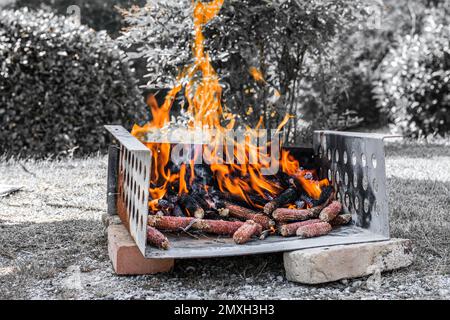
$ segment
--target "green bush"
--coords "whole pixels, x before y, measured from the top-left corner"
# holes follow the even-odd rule
[[[436,15],[436,11],[432,9],[424,19],[423,29],[420,35],[406,36],[400,40],[397,47],[392,49],[383,61],[379,71],[379,79],[374,90],[379,106],[383,112],[387,114],[391,123],[403,133],[417,137],[438,134],[444,135],[450,131],[450,37],[450,25],[440,23],[440,14]]]
[[[141,117],[144,112],[139,91],[136,86],[136,81],[128,64],[121,62],[123,54],[104,32],[97,33],[85,27],[80,27],[64,17],[40,11],[35,13],[25,9],[17,11],[1,10],[0,18],[0,153],[19,154],[23,156],[44,156],[48,154],[57,154],[75,148],[79,155],[94,152],[107,145],[108,139],[102,126],[106,124],[117,123],[129,127],[136,121],[135,116]]]
[[[67,10],[70,6],[75,5],[79,7],[81,11],[81,23],[86,25],[98,31],[105,30],[112,36],[118,35],[122,27],[122,17],[116,8],[116,6],[124,8],[128,8],[134,5],[144,5],[147,0],[16,0],[16,1],[13,7],[17,9],[23,7],[27,7],[31,9],[35,9],[48,8],[54,12],[61,15],[68,15]]]

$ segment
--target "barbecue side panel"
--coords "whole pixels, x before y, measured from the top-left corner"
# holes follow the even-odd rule
[[[141,253],[145,256],[147,244],[147,229],[149,194],[151,163],[151,151],[122,127],[118,126],[105,126],[108,130],[115,138],[118,143],[119,153],[117,179],[117,196],[116,201],[117,213],[135,241]]]
[[[345,213],[351,213],[357,226],[389,238],[389,210],[386,189],[385,156],[383,139],[377,135],[344,133],[329,131],[317,131],[314,136],[314,153],[319,156],[321,178],[329,178],[337,192],[338,199],[342,202]]]

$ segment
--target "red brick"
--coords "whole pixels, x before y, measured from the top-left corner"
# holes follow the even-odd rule
[[[174,259],[146,259],[141,253],[131,237],[129,233],[123,225],[110,225],[108,228],[108,252],[115,272],[119,275],[142,275],[162,273],[171,271],[174,265]]]

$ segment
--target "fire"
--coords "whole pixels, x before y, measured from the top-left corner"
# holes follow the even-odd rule
[[[283,172],[289,175],[294,177],[298,181],[309,196],[316,200],[319,199],[322,192],[322,188],[329,185],[328,179],[318,181],[317,175],[314,170],[307,170],[301,169],[298,161],[291,155],[287,151],[283,150],[282,154],[281,165]]]
[[[184,87],[184,95],[188,106],[186,113],[191,117],[188,126],[191,130],[213,128],[221,132],[235,128],[235,115],[224,112],[222,105],[222,88],[219,82],[220,78],[212,66],[210,57],[205,50],[203,26],[217,16],[225,0],[214,0],[206,3],[198,1],[193,2],[194,8],[194,28],[193,63],[185,67],[177,79],[177,84],[168,93],[162,106],[158,106],[155,98],[151,96],[146,100],[152,115],[152,120],[143,126],[134,125],[131,134],[143,141],[143,137],[149,132],[163,128],[170,123],[170,112],[175,99]],[[239,164],[232,163],[224,164],[219,162],[209,165],[220,192],[227,192],[257,207],[250,198],[249,194],[256,194],[264,199],[269,199],[279,194],[283,190],[277,183],[270,180],[262,174],[262,170],[268,166],[269,155],[262,152],[260,148],[249,143],[247,138],[246,143],[240,144],[236,142],[232,151],[226,149],[226,153],[232,152],[237,159]],[[190,161],[189,169],[186,164],[182,164],[178,173],[172,173],[169,168],[171,147],[170,143],[150,143],[144,142],[152,152],[152,164],[150,194],[151,198],[150,208],[155,211],[158,199],[162,199],[173,185],[178,185],[178,196],[189,192],[189,187],[193,185],[195,178],[194,161]],[[298,162],[293,161],[287,152],[282,153],[282,171],[294,174],[311,197],[318,198],[321,192],[320,182],[306,179],[304,170],[300,170]],[[253,67],[248,70],[257,82],[265,83],[263,75],[257,68]],[[212,141],[208,150],[212,158],[220,154],[220,144]],[[289,120],[290,116],[286,116],[276,131],[280,132]],[[263,124],[261,119],[256,128],[260,128]],[[253,131],[247,128],[250,137]],[[204,186],[206,191],[209,186]],[[255,159],[260,161],[251,161]]]

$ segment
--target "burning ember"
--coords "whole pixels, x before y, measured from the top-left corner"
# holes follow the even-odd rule
[[[177,79],[177,83],[168,93],[162,106],[158,105],[154,97],[150,96],[147,102],[152,112],[152,121],[142,126],[135,125],[131,133],[146,145],[152,152],[150,188],[150,212],[148,232],[149,242],[166,250],[170,242],[158,230],[176,232],[192,230],[219,235],[232,236],[237,244],[247,243],[256,234],[262,239],[278,231],[283,236],[297,235],[303,237],[319,236],[331,231],[331,225],[340,225],[350,222],[349,217],[339,216],[341,204],[333,201],[335,193],[327,180],[319,181],[315,171],[304,170],[296,159],[285,150],[280,153],[278,136],[291,117],[287,115],[277,129],[272,131],[271,142],[262,132],[262,118],[255,128],[246,128],[240,131],[234,131],[236,124],[236,116],[224,111],[222,104],[222,88],[204,45],[203,26],[210,21],[219,13],[224,0],[216,0],[209,2],[194,2],[194,21],[195,41],[193,47],[194,62],[183,70]],[[182,143],[177,146],[171,141],[156,142],[152,137],[163,132],[173,133],[177,125],[172,122],[170,113],[174,102],[183,89],[187,108],[183,113],[186,125],[181,137],[199,134],[206,137],[206,143]],[[256,81],[265,82],[263,75],[255,66],[248,70]],[[173,156],[180,147],[188,156],[182,161]],[[230,132],[239,132],[228,139]]]

